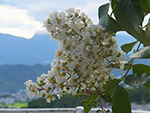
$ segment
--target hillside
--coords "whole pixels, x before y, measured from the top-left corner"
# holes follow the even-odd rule
[[[20,89],[25,89],[25,87],[24,82],[28,80],[29,79],[34,80],[32,81],[36,81],[37,76],[41,75],[43,73],[47,73],[50,69],[50,65],[43,65],[39,64],[33,65],[32,66],[20,64],[21,65],[6,65],[0,66],[0,92],[14,92]],[[148,65],[150,65],[150,60],[146,59],[148,60],[135,60],[135,63],[134,64],[140,63]],[[117,78],[119,77],[120,79],[120,77],[123,73],[120,74],[118,71],[119,70],[114,70],[113,73]],[[129,57],[127,57],[127,60],[129,60]],[[132,71],[128,72],[131,73],[131,72]]]
[[[41,34],[36,35],[31,39],[27,39],[20,37],[16,37],[11,35],[5,34],[0,34],[0,65],[9,64],[18,64],[33,65],[38,63],[39,64],[49,64],[50,60],[51,62],[53,58],[54,60],[55,49],[56,51],[57,47],[56,41],[50,40],[48,36],[48,34],[42,35],[44,34],[40,35]]]
[[[25,89],[25,87],[24,82],[29,79],[32,79],[34,82],[38,76],[43,73],[47,73],[47,72],[50,68],[50,62],[54,59],[55,51],[58,47],[57,46],[56,41],[50,40],[48,36],[48,35],[41,34],[43,35],[36,34],[32,39],[27,39],[20,37],[16,37],[11,35],[5,34],[0,34],[0,92],[13,92],[20,89]],[[119,46],[130,41],[131,42],[134,40],[133,37],[124,35],[117,35]],[[148,59],[140,59],[142,60],[137,59],[136,61],[135,59],[135,64],[140,63],[148,65],[150,65],[150,60]],[[116,77],[121,76],[119,75],[123,75],[117,72],[119,71],[114,70],[113,74],[114,73]],[[130,59],[128,55],[127,57],[127,61],[131,60]]]
[[[43,73],[47,73],[50,69],[50,65],[43,65],[37,64],[32,66],[22,65],[6,65],[0,66],[0,92],[14,92],[20,89],[25,89],[25,87],[24,82],[28,80],[29,79],[33,80],[34,81],[36,80],[37,76],[41,75]]]
[[[22,64],[27,65],[44,64],[42,65],[50,64],[53,58],[54,60],[55,50],[58,48],[57,43],[56,41],[52,40],[49,39],[48,34],[37,34],[33,37],[31,39],[27,39],[6,34],[0,34],[0,66],[2,65],[9,64],[13,65]],[[119,34],[115,37],[117,37],[118,44],[118,48],[120,51],[120,46],[124,44],[124,43],[128,43],[136,40],[131,36],[126,34],[124,35]],[[136,46],[137,48],[137,45]]]
[[[56,41],[52,40],[49,39],[48,34],[37,34],[33,37],[30,39],[26,39],[22,37],[18,37],[7,34],[1,34],[0,32],[0,65],[11,64],[11,65],[22,64],[28,65],[43,64],[43,65],[48,64],[54,59],[55,51],[58,47]],[[118,49],[122,44],[126,43],[131,42],[135,39],[129,35],[122,35],[118,34],[117,36],[118,44]]]

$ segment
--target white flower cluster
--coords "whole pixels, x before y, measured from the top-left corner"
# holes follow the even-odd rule
[[[37,80],[37,83],[34,83],[30,80],[26,82],[27,87],[30,97],[40,95],[46,98],[49,103],[51,99],[52,100],[56,99],[52,96],[56,93],[59,99],[62,95],[62,94],[69,93],[75,94],[80,93],[89,93],[93,91],[99,91],[108,79],[109,78],[113,79],[115,75],[111,74],[113,68],[122,69],[125,59],[122,54],[122,52],[117,50],[117,40],[108,33],[104,32],[104,30],[101,26],[93,24],[92,20],[84,13],[79,10],[76,10],[72,8],[67,10],[64,12],[54,12],[50,14],[48,19],[43,23],[49,33],[51,37],[58,41],[59,48],[56,52],[56,58],[51,65],[51,70],[46,74],[41,75]]]

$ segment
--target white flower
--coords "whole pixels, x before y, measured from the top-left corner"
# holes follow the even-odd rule
[[[83,32],[82,35],[84,38],[91,37],[91,33],[87,32]]]
[[[49,14],[49,17],[55,20],[58,16],[57,13],[58,15],[58,11],[54,11],[54,12]]]
[[[47,75],[44,73],[39,77],[37,77],[37,82],[40,83],[40,81],[43,81]]]
[[[27,93],[30,98],[36,96],[38,96],[38,88],[37,90],[38,86],[37,84],[32,82],[32,80],[29,80],[25,82],[26,87],[27,85],[28,92]]]
[[[53,63],[51,63],[51,69],[47,74],[43,74],[39,77],[37,79],[38,84],[34,83],[30,80],[25,83],[29,91],[29,95],[32,96],[41,95],[49,102],[56,99],[51,95],[57,94],[59,99],[63,93],[71,93],[75,94],[80,93],[90,93],[87,91],[96,91],[97,89],[101,89],[103,85],[109,78],[114,79],[114,75],[110,73],[112,73],[112,69],[117,68],[121,70],[123,67],[125,58],[123,57],[123,53],[117,49],[117,40],[111,34],[104,32],[104,30],[101,26],[93,24],[92,20],[84,13],[79,10],[72,8],[60,13],[56,11],[50,14],[48,20],[44,22],[44,26],[53,38],[58,41],[59,49],[55,52],[56,54]]]

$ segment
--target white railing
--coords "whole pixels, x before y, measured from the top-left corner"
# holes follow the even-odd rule
[[[0,113],[84,113],[83,108],[84,107],[79,107],[81,106],[74,108],[49,108],[37,109],[39,108],[31,109],[0,109]],[[150,111],[139,111],[133,110],[132,113],[150,113]],[[92,108],[90,112],[91,113],[96,113],[96,111],[100,108]],[[111,111],[110,113],[112,113]]]

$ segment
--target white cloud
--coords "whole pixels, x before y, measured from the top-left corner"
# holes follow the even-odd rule
[[[47,18],[49,13],[51,13],[51,12],[56,10],[59,11],[63,11],[69,8],[78,8],[87,13],[92,20],[93,20],[95,24],[96,23],[98,22],[98,7],[103,4],[108,2],[109,0],[81,0],[83,1],[79,0],[41,0],[43,1],[39,0],[31,0],[29,1],[27,0],[28,4],[24,4],[26,9],[30,9],[30,14],[35,16],[38,20],[42,21],[46,18]],[[38,15],[41,14],[41,16]],[[24,3],[23,1],[22,3]]]
[[[81,0],[41,0],[16,0],[10,1],[12,0],[5,0],[9,2],[4,2],[2,3],[6,5],[0,5],[0,22],[1,24],[0,29],[0,33],[8,33],[17,36],[25,37],[26,38],[30,38],[36,33],[39,31],[41,32],[39,33],[48,33],[44,31],[41,30],[43,29],[42,26],[43,26],[42,22],[48,18],[49,13],[50,13],[56,10],[59,11],[63,11],[69,8],[78,8],[87,13],[90,18],[95,22],[93,23],[98,23],[98,8],[100,5],[105,3],[109,1],[107,0]]]
[[[33,17],[28,16],[28,11],[26,10],[16,8],[11,6],[5,5],[0,5],[0,22],[1,24],[0,29],[0,33],[5,33],[17,36],[20,36],[26,38],[32,38],[36,31],[38,31],[42,30],[42,24],[34,19]]]
[[[107,0],[104,0],[103,2],[101,1],[100,3],[90,2],[86,4],[86,3],[84,7],[82,7],[82,5],[81,6],[78,6],[79,9],[81,9],[81,11],[83,11],[86,12],[88,15],[92,20],[95,24],[98,24],[98,9],[100,5],[105,4],[106,2],[109,2]],[[105,1],[105,2],[104,2]]]

